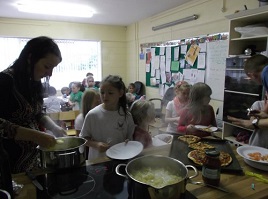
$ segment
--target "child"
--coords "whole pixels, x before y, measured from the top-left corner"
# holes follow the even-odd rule
[[[128,112],[126,100],[125,89],[125,85],[121,77],[110,75],[103,79],[100,85],[100,91],[101,99],[103,103],[88,112],[85,118],[84,124],[81,131],[80,136],[86,138],[88,141],[86,145],[90,147],[89,152],[88,159],[91,160],[95,158],[105,156],[105,151],[111,146],[123,142],[128,139],[132,140],[135,127],[131,114]]]
[[[80,92],[81,84],[80,82],[74,82],[73,84],[72,82],[71,90],[72,88],[72,93],[70,95],[69,101],[69,105],[73,107],[73,110],[80,110],[81,106],[81,102],[83,93],[81,90]]]
[[[78,137],[84,122],[84,119],[86,115],[90,110],[99,105],[101,101],[100,100],[100,93],[93,89],[89,89],[84,92],[82,99],[82,104],[81,113],[76,117],[75,122],[75,129]]]
[[[179,81],[175,86],[174,88],[175,96],[173,100],[168,102],[166,109],[165,122],[168,123],[167,132],[172,133],[176,133],[178,124],[176,123],[178,122],[181,109],[188,103],[190,88],[192,86],[185,81]]]
[[[57,92],[55,88],[51,86],[48,89],[48,96],[49,94],[48,98],[44,99],[44,105],[46,108],[46,113],[51,113],[60,112],[61,110],[61,103],[65,103],[65,101],[64,100],[57,97],[56,94]]]
[[[212,133],[208,132],[202,131],[195,128],[195,125],[213,126],[216,126],[216,123],[215,114],[212,106],[209,105],[210,100],[210,96],[212,92],[211,88],[206,84],[201,82],[193,85],[190,91],[189,98],[189,102],[181,112],[179,122],[178,128],[177,129],[179,133],[189,134],[198,136],[201,137],[208,136]]]
[[[152,139],[150,134],[148,131],[149,127],[149,123],[151,123],[155,118],[155,112],[154,105],[152,102],[145,100],[136,100],[132,105],[130,110],[135,124],[137,125],[135,128],[133,139],[142,143],[145,149],[146,148],[152,146]]]
[[[135,96],[135,100],[139,98],[140,96],[139,97],[136,93],[136,88],[134,83],[130,83],[128,87],[128,89],[127,93],[130,93]]]

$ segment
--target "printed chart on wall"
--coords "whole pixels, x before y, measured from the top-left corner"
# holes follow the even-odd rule
[[[226,60],[228,53],[228,40],[223,40],[219,41],[211,42],[207,43],[207,63],[206,72],[205,83],[209,85],[212,89],[212,93],[211,98],[216,100],[220,100],[223,101],[224,95],[224,82],[225,76]]]

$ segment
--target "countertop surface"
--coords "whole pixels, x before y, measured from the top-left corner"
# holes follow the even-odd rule
[[[213,188],[197,185],[189,184],[186,185],[186,189],[198,198],[203,199],[211,198],[216,199],[231,199],[264,198],[268,198],[268,184],[257,180],[255,177],[244,175],[238,175],[234,174],[222,173],[221,178],[220,187],[221,187],[229,191],[229,193],[217,190]],[[24,185],[24,187],[21,191],[20,194],[15,197],[17,199],[36,199],[36,191],[34,186],[31,182],[29,178],[23,173],[13,175],[13,178],[16,182]],[[170,143],[169,145],[166,145],[144,149],[141,155],[160,155],[169,156],[171,147]],[[261,175],[268,180],[268,172],[256,169],[249,166],[245,163],[242,157],[237,154],[235,146],[231,146],[235,155],[241,166],[243,170],[243,172],[248,171]],[[107,161],[111,160],[107,157],[103,158],[100,158],[93,161],[86,161],[85,164],[90,165]],[[192,180],[196,181],[202,181],[202,176],[200,170],[199,175]],[[188,172],[191,174],[191,171]],[[254,187],[251,185],[254,184]]]

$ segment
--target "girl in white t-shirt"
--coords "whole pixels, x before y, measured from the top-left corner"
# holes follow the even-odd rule
[[[189,98],[189,94],[191,85],[189,84],[185,81],[181,81],[177,82],[174,88],[175,96],[173,100],[169,102],[168,103],[166,109],[165,122],[168,123],[168,126],[166,131],[170,133],[176,133],[179,119],[180,111],[188,102]]]
[[[123,142],[128,139],[128,140],[132,140],[135,127],[132,117],[130,113],[127,108],[127,104],[125,92],[125,85],[121,77],[110,75],[103,79],[100,85],[100,91],[101,99],[103,103],[88,112],[85,118],[84,124],[82,128],[79,136],[85,138],[89,141],[85,144],[90,147],[89,152],[88,159],[91,160],[96,158],[105,156],[105,151],[111,146]]]

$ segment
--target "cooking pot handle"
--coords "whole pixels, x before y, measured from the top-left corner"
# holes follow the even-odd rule
[[[64,156],[71,155],[76,153],[76,151],[74,151],[72,152],[59,154],[55,154],[58,156]]]
[[[193,169],[195,173],[194,175],[187,177],[190,179],[194,178],[194,177],[198,176],[198,170],[196,169],[197,168],[191,165],[185,165],[185,166],[188,170],[189,167]]]
[[[118,174],[120,176],[127,178],[127,176],[121,173],[120,172],[119,170],[121,166],[125,166],[126,168],[126,164],[118,164],[116,167],[115,172],[116,170],[116,174]]]

